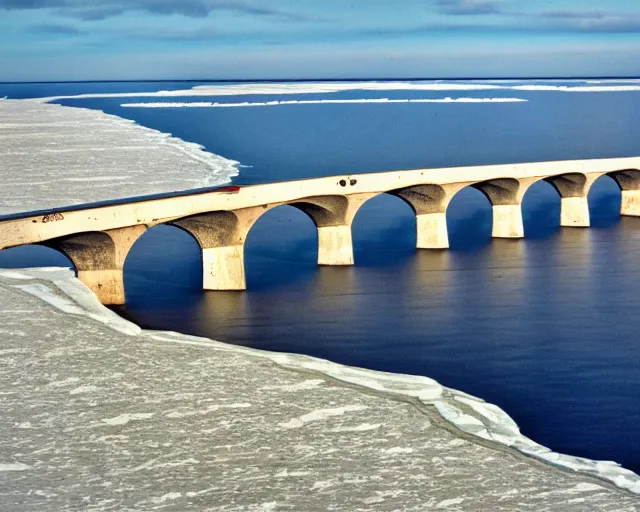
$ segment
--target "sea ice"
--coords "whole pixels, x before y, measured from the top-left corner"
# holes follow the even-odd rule
[[[0,166],[3,182],[0,215],[130,197],[206,187],[227,183],[238,174],[238,162],[204,151],[201,146],[96,110],[60,106],[29,100],[8,100],[0,103]]]
[[[61,312],[66,302],[49,303],[14,286],[37,284],[61,292],[65,300],[85,308],[87,290],[69,271],[27,271],[18,279],[0,274],[0,295],[17,309],[36,310],[28,323],[19,315],[7,319],[6,329],[29,332],[29,344],[15,336],[2,336],[6,349],[28,348],[0,377],[7,391],[21,390],[0,400],[0,414],[16,418],[0,431],[5,452],[25,466],[10,466],[15,471],[37,466],[38,471],[19,473],[12,486],[26,502],[21,511],[36,508],[24,489],[34,489],[36,477],[63,484],[46,489],[51,511],[80,495],[90,497],[86,508],[127,508],[127,498],[113,498],[114,481],[127,486],[137,508],[171,507],[188,511],[234,496],[233,489],[243,488],[241,506],[265,502],[267,497],[282,506],[300,510],[310,503],[325,509],[338,502],[353,511],[374,497],[396,509],[427,508],[442,503],[455,510],[470,502],[491,508],[518,509],[523,502],[529,510],[584,510],[631,511],[632,499],[602,482],[602,489],[577,484],[590,483],[589,478],[530,463],[510,450],[474,443],[434,421],[436,404],[450,407],[452,424],[496,435],[506,422],[500,410],[468,395],[444,388],[431,379],[350,368],[302,355],[269,353],[175,333],[140,331],[134,335],[124,335],[110,324],[110,311],[89,309],[83,316]],[[588,462],[580,471],[637,492],[637,476],[611,463]],[[95,386],[91,394],[93,406],[68,394],[80,386]],[[569,468],[578,461],[556,453],[552,464]],[[530,449],[536,444],[519,435],[513,446]],[[66,385],[42,386],[41,374]],[[551,451],[540,446],[535,453],[542,459]],[[277,428],[288,421],[307,428]],[[51,425],[66,424],[60,436]],[[107,460],[108,473],[95,473]],[[530,495],[531,486],[548,497]],[[28,430],[15,425],[28,420],[31,426]],[[164,411],[181,413],[169,419]],[[215,411],[215,418],[199,412]],[[462,506],[449,500],[465,499]],[[28,362],[31,372],[20,369]],[[293,388],[305,396],[291,395]],[[505,495],[515,488],[521,493]]]
[[[222,108],[288,106],[293,105],[330,104],[387,104],[410,103],[443,103],[447,104],[460,103],[510,103],[527,102],[528,100],[520,98],[504,98],[500,97],[492,98],[455,98],[445,97],[447,98],[423,99],[391,99],[387,98],[367,99],[336,99],[314,100],[280,100],[265,102],[241,102],[237,103],[231,102],[226,103],[214,102],[160,102],[126,103],[121,104],[121,107],[132,108]]]
[[[570,85],[559,84],[553,85],[554,81],[532,84],[525,81],[470,81],[465,82],[447,81],[378,82],[374,81],[364,82],[283,83],[253,83],[226,85],[205,85],[183,90],[131,93],[96,93],[71,96],[57,96],[38,99],[42,101],[53,101],[62,99],[117,98],[166,97],[185,97],[261,95],[328,94],[349,91],[430,91],[434,92],[449,91],[544,91],[586,93],[640,91],[640,83],[632,82],[628,84],[622,84],[617,81],[604,81],[600,84],[590,84],[584,81],[577,81]]]

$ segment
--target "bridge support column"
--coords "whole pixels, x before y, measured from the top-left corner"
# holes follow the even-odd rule
[[[121,305],[125,303],[125,292],[123,278],[123,268],[127,254],[135,242],[146,230],[146,226],[139,225],[100,232],[88,232],[48,241],[47,245],[64,253],[72,261],[77,272],[78,279],[90,289],[104,305]]]
[[[244,262],[244,244],[250,228],[263,213],[269,209],[265,206],[242,209],[234,211],[214,211],[176,220],[170,223],[188,232],[197,240],[202,252],[203,274],[203,290],[234,291],[246,290],[246,282]]]
[[[522,215],[522,209],[519,203],[514,205],[495,205],[492,207],[493,213],[493,218],[492,237],[497,238],[524,238],[524,231]]]
[[[447,228],[446,213],[431,213],[429,214],[420,214],[416,216],[417,228],[417,248],[422,249],[446,249],[449,247],[448,232]]]
[[[318,235],[318,264],[325,266],[342,266],[353,265],[354,261],[351,226],[356,213],[365,202],[376,194],[365,193],[346,196],[334,195],[303,198],[295,203],[289,203],[309,216],[316,226]]]
[[[339,225],[337,226],[326,226],[317,228],[318,234],[318,264],[330,266],[353,265],[354,263],[351,225]]]
[[[104,305],[121,305],[125,304],[125,293],[123,275],[123,269],[106,269],[102,270],[77,270],[77,278],[96,295],[99,301]]]
[[[626,216],[640,216],[640,190],[622,190],[621,215]]]
[[[533,180],[526,178],[517,180],[512,178],[502,178],[473,184],[472,186],[482,192],[489,200],[492,206],[493,219],[492,228],[492,238],[524,238],[524,231],[521,206],[524,195],[533,182]]]
[[[452,197],[460,190],[460,186],[443,186],[431,184],[413,186],[389,192],[402,199],[409,204],[416,215],[416,248],[421,249],[447,249],[449,245],[446,215],[446,209]]]
[[[244,266],[244,245],[235,245],[231,246],[208,248],[202,249],[203,271],[203,290],[246,290],[246,282]]]
[[[583,196],[575,197],[561,197],[561,226],[566,227],[590,227],[590,218],[587,195]]]

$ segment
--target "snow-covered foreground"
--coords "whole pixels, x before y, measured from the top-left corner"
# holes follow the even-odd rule
[[[640,477],[613,464],[558,455],[522,436],[514,422],[500,409],[468,395],[444,388],[431,379],[374,372],[298,355],[263,352],[173,333],[144,331],[107,310],[67,269],[0,270],[0,490],[0,510],[148,510],[170,507],[174,510],[229,510],[324,509],[359,510],[444,508],[498,510],[636,510],[637,498],[622,489],[640,494]],[[1,102],[0,171],[3,182],[0,211],[11,212],[188,188],[190,183],[222,183],[236,171],[235,163],[204,152],[198,147],[103,113],[31,102]]]
[[[0,415],[3,419],[0,440],[0,509],[16,511],[45,510],[273,510],[571,510],[636,511],[638,498],[591,476],[558,469],[482,438],[524,446],[552,458],[549,452],[521,437],[512,421],[499,409],[470,396],[443,388],[429,378],[394,375],[351,368],[304,356],[257,351],[175,333],[144,331],[104,308],[68,269],[0,270],[0,362]],[[607,476],[637,489],[637,477],[606,463]],[[472,435],[462,434],[443,420],[439,413]],[[597,470],[590,462],[582,460],[583,469]],[[578,461],[557,456],[555,463]]]
[[[139,126],[130,121],[94,110],[64,107],[32,101],[3,100],[0,104],[0,173],[2,180],[0,196],[0,214],[65,206],[98,201],[197,188],[225,183],[238,173],[238,162],[204,151],[200,145],[181,140],[155,130]]]

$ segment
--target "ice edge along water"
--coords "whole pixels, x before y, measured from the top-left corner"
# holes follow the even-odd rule
[[[36,297],[67,314],[90,318],[103,324],[107,327],[130,336],[141,336],[159,342],[201,346],[216,350],[229,351],[256,358],[268,359],[281,367],[296,371],[314,372],[336,380],[391,396],[417,399],[422,405],[434,407],[444,419],[465,433],[518,450],[522,453],[562,468],[597,477],[636,494],[640,494],[640,476],[610,461],[598,461],[556,453],[521,434],[517,425],[508,414],[497,406],[465,393],[442,386],[436,381],[427,377],[388,373],[347,366],[304,355],[284,353],[276,353],[232,345],[222,342],[173,332],[143,330],[136,325],[123,319],[100,303],[90,290],[77,280],[70,269],[56,267],[14,270],[0,270],[0,277],[16,281],[12,286]]]
[[[564,85],[532,84],[525,81],[510,83],[491,81],[466,81],[462,82],[442,81],[404,81],[386,82],[382,81],[360,82],[286,83],[257,83],[213,85],[196,86],[190,89],[164,90],[153,92],[113,93],[91,93],[76,95],[63,95],[40,98],[40,101],[54,101],[67,99],[114,98],[156,97],[209,96],[264,95],[331,93],[360,90],[365,91],[532,91],[552,91],[570,93],[627,92],[640,91],[640,83],[636,82],[621,84],[615,80],[594,83],[587,81],[579,82],[581,85]]]
[[[100,117],[105,117],[111,120],[115,126],[133,126],[142,131],[155,142],[157,146],[166,145],[173,147],[184,154],[190,159],[200,162],[209,169],[208,174],[202,178],[201,187],[209,187],[229,183],[233,177],[238,176],[239,170],[242,166],[240,162],[206,150],[205,146],[194,142],[186,141],[171,134],[141,125],[135,121],[107,113],[102,110],[82,107],[58,107],[63,108],[69,108],[82,110]],[[24,102],[47,103],[52,100],[48,98],[36,98],[32,99],[19,100]]]
[[[338,99],[316,100],[279,100],[264,102],[230,102],[226,103],[214,102],[156,102],[134,103],[122,103],[120,107],[137,108],[219,108],[242,107],[260,107],[292,105],[333,104],[368,104],[372,103],[379,104],[416,103],[442,103],[446,104],[457,103],[509,103],[528,102],[528,100],[519,98],[457,98],[445,97],[447,98],[427,99],[391,99],[387,98],[365,99]]]
[[[210,170],[209,174],[202,180],[202,187],[209,187],[229,183],[233,177],[238,176],[239,172],[240,162],[206,150],[205,146],[194,142],[190,142],[174,136],[170,133],[163,132],[141,125],[135,121],[127,119],[98,110],[98,113],[109,118],[113,119],[114,123],[119,123],[135,126],[141,130],[144,130],[149,136],[161,141],[160,143],[169,145],[182,152],[189,158],[202,163]],[[93,109],[84,109],[94,112],[97,111]],[[80,107],[69,107],[72,108],[82,108]]]

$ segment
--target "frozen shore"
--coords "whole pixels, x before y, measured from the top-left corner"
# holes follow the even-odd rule
[[[466,423],[481,431],[480,421],[490,424],[501,416],[498,410],[480,401],[443,388],[429,379],[363,371],[303,356],[263,352],[168,332],[143,331],[101,306],[68,269],[0,271],[0,314],[2,327],[0,389],[0,414],[4,420],[0,435],[0,508],[7,510],[345,510],[571,510],[637,511],[638,498],[596,478],[560,470],[504,447],[462,434],[444,422],[436,409],[466,411]]]
[[[137,125],[131,121],[90,109],[70,108],[29,100],[5,100],[0,103],[0,167],[2,174],[0,214],[51,208],[98,201],[190,189],[226,183],[238,173],[238,162],[204,151],[200,145],[184,141],[158,131]]]
[[[40,269],[25,271],[0,271],[0,358],[2,362],[0,414],[4,420],[0,436],[0,510],[125,510],[162,508],[176,510],[242,510],[317,509],[367,510],[444,508],[463,510],[637,510],[640,477],[613,464],[559,455],[521,436],[515,423],[499,408],[442,386],[429,378],[386,374],[347,367],[303,356],[262,352],[179,334],[143,331],[107,310],[65,269]],[[166,136],[98,112],[27,102],[0,103],[0,113],[7,103],[14,119],[32,119],[13,128],[5,115],[0,125],[0,162],[5,184],[0,205],[4,213],[119,197],[113,194],[138,195],[152,176],[151,186],[189,188],[189,173],[162,177],[145,162],[186,160],[195,179],[213,179],[210,165],[197,166],[178,149],[190,144],[176,140],[164,146]],[[115,170],[106,164],[117,159],[120,172],[133,166],[121,188],[93,186]],[[83,184],[76,189],[61,177],[69,177],[67,166],[81,161],[95,163],[76,168]],[[61,138],[47,145],[37,142],[55,130],[65,131],[71,125],[79,137]],[[136,151],[121,150],[113,138],[129,131],[126,140],[142,137]],[[109,158],[96,160],[92,138],[104,145]],[[88,129],[81,124],[80,112],[96,122]],[[54,124],[39,121],[39,110],[55,118]]]

